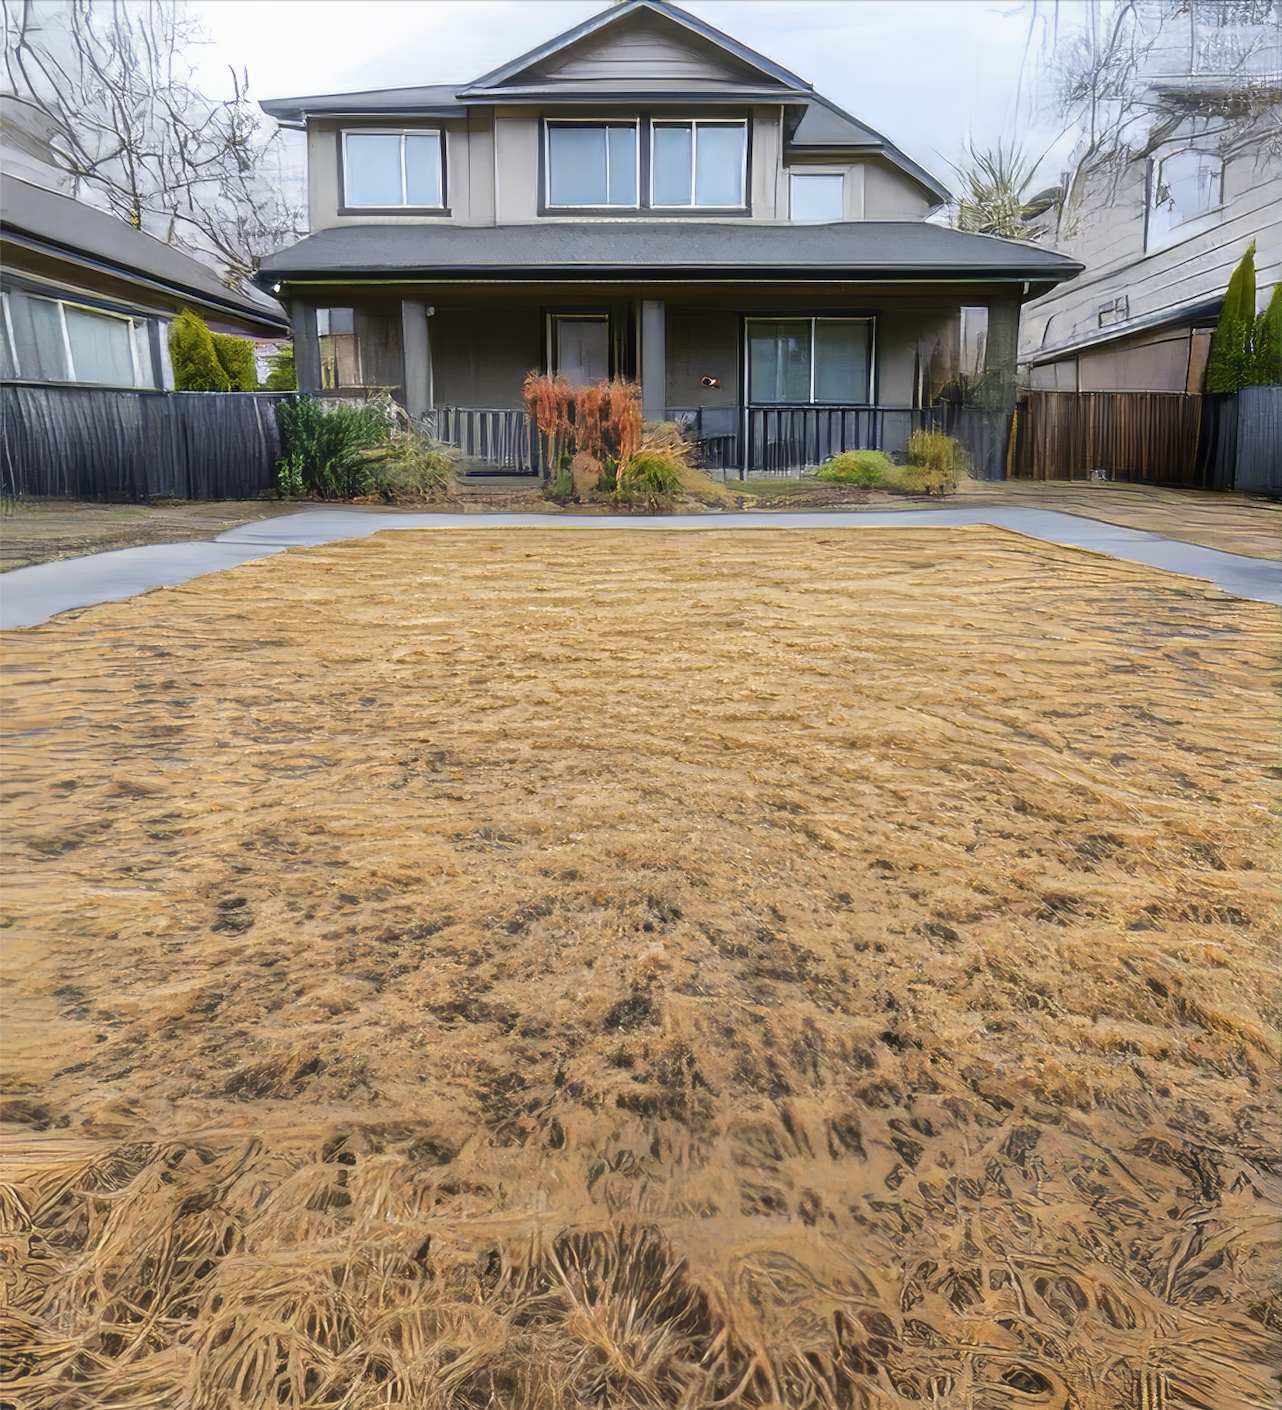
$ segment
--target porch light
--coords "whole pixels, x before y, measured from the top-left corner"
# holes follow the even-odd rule
[[[704,376],[701,380],[701,385],[710,388],[720,388],[722,384],[719,378]]]

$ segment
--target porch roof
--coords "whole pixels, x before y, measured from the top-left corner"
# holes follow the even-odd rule
[[[308,279],[446,278],[520,280],[621,278],[627,281],[711,279],[719,281],[766,278],[809,280],[1022,280],[1057,284],[1082,272],[1081,263],[1033,244],[962,232],[923,222],[844,222],[803,226],[764,223],[690,220],[598,221],[478,227],[441,224],[374,224],[325,229],[262,261],[258,279],[265,286]]]

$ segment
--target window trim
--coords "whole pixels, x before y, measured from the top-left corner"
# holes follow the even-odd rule
[[[37,381],[48,384],[55,384],[106,387],[122,387],[120,383],[91,381],[77,376],[66,318],[66,308],[124,323],[129,328],[128,342],[133,380],[127,387],[131,389],[155,389],[155,384],[142,381],[142,369],[137,346],[137,329],[150,321],[78,301],[49,294],[5,289],[3,293],[3,311],[4,329],[15,374],[15,380]],[[66,376],[59,378],[24,377],[13,328],[10,300],[12,292],[20,293],[24,299],[54,304],[57,308]]]
[[[639,114],[635,117],[612,118],[595,116],[573,117],[543,117],[543,154],[544,158],[543,209],[550,212],[565,211],[613,212],[642,210],[641,134],[642,118]],[[618,203],[559,204],[552,201],[550,135],[553,128],[573,126],[608,127],[631,127],[634,135],[635,181],[635,200],[631,203]],[[606,137],[606,193],[609,194],[609,141]]]
[[[1177,140],[1149,158],[1145,199],[1143,240],[1145,253],[1156,253],[1203,233],[1218,223],[1226,206],[1224,190],[1225,169],[1228,164],[1223,154],[1189,144],[1187,138],[1182,145]],[[1218,162],[1218,200],[1205,210],[1173,223],[1163,222],[1156,230],[1154,218],[1166,205],[1158,201],[1163,166],[1169,159],[1186,153],[1212,158]]]
[[[660,211],[747,211],[749,207],[749,159],[750,125],[748,118],[701,118],[663,115],[649,119],[649,160],[648,209]],[[697,155],[698,147],[696,129],[700,126],[737,126],[744,130],[741,170],[741,201],[736,204],[698,204],[694,198],[697,192]],[[691,158],[691,202],[673,205],[656,203],[654,199],[654,134],[656,127],[689,125],[692,137]]]
[[[448,171],[446,129],[441,127],[400,127],[396,128],[362,127],[340,129],[338,146],[340,199],[338,214],[428,214],[449,215],[447,180]],[[411,135],[436,136],[440,203],[436,205],[414,205],[407,202],[397,205],[375,205],[353,204],[349,199],[347,185],[349,165],[347,154],[347,140],[349,136],[396,136],[400,138],[400,163],[402,195],[407,197],[407,176],[404,138]]]
[[[837,406],[872,407],[876,405],[876,355],[877,317],[870,314],[853,314],[755,313],[743,317],[744,407],[832,407]],[[803,322],[810,324],[809,361],[809,394],[807,401],[793,402],[755,399],[753,393],[751,370],[750,326],[751,322]],[[851,402],[823,400],[818,402],[814,397],[816,366],[815,350],[816,328],[819,322],[832,323],[862,323],[868,325],[867,400]]]
[[[798,170],[794,168],[788,170],[788,221],[793,224],[818,224],[843,222],[846,218],[846,172],[842,170],[835,171],[817,170]],[[835,178],[841,182],[840,214],[835,217],[827,217],[811,220],[798,220],[794,213],[794,183],[799,177],[803,179],[819,177],[829,179]]]

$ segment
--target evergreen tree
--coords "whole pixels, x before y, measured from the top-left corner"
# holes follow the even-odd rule
[[[1269,385],[1282,384],[1282,281],[1275,285],[1268,305],[1255,320],[1252,339],[1252,368],[1248,385]]]
[[[258,389],[256,364],[252,340],[230,335],[210,333],[215,353],[233,391],[252,392]]]
[[[297,390],[297,381],[294,350],[292,346],[285,346],[272,356],[267,378],[263,385],[263,390],[274,391],[288,391]]]
[[[231,383],[218,358],[212,335],[203,320],[190,310],[184,309],[171,325],[169,343],[176,389],[180,391],[227,391],[231,389]]]
[[[1251,341],[1255,316],[1256,281],[1254,261],[1255,245],[1253,240],[1230,277],[1219,319],[1213,336],[1206,377],[1206,390],[1210,393],[1233,393],[1252,379]]]

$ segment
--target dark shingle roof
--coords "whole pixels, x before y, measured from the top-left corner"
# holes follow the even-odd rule
[[[388,116],[463,117],[468,110],[455,99],[462,84],[437,84],[337,94],[294,97],[262,101],[259,106],[283,125],[301,125],[308,116],[347,116],[351,115]]]
[[[626,278],[780,275],[792,278],[960,278],[987,277],[1062,281],[1082,271],[1079,263],[1036,245],[965,233],[923,222],[842,222],[815,226],[692,220],[602,221],[480,227],[426,223],[353,225],[323,230],[264,261],[260,277],[266,283],[304,276],[349,275],[356,276],[486,274],[507,278],[576,277],[608,271]]]
[[[245,296],[229,289],[208,266],[102,210],[12,177],[6,177],[0,187],[0,222],[6,235],[26,236],[43,247],[85,257],[126,277],[134,275],[173,293],[284,329],[288,324],[277,301],[257,291]]]

